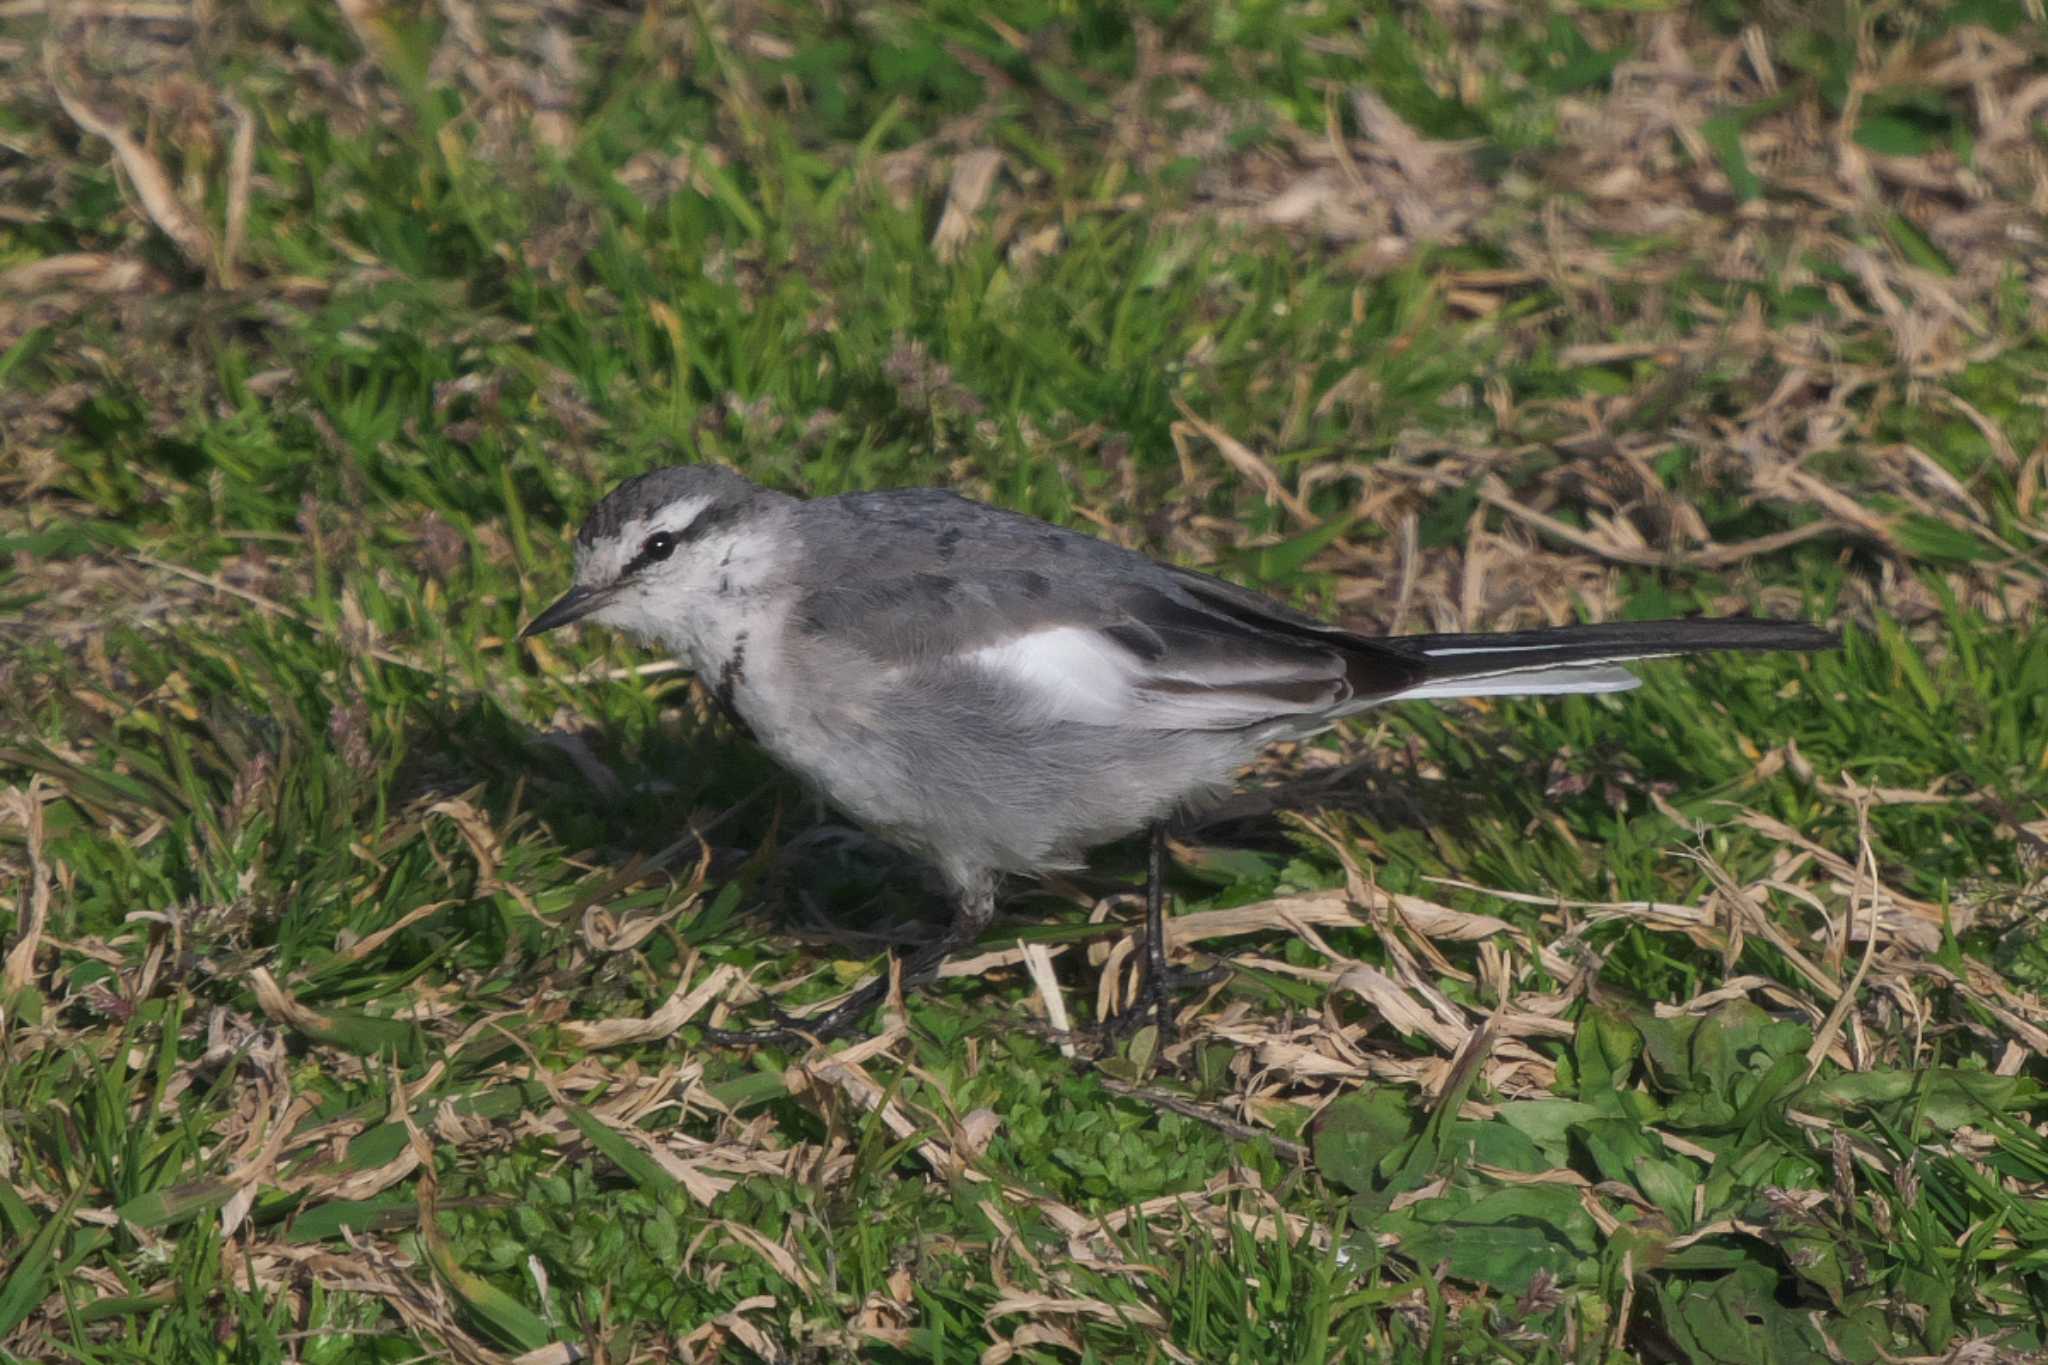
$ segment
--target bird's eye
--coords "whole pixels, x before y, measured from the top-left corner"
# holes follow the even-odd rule
[[[664,531],[655,533],[647,537],[642,546],[639,557],[645,561],[652,562],[664,560],[672,553],[676,545],[676,538],[671,533]]]

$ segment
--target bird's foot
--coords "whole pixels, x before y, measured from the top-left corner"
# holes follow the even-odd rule
[[[798,1017],[772,1009],[773,1025],[763,1029],[733,1030],[706,1027],[702,1032],[706,1042],[720,1046],[788,1045],[820,1042],[865,1035],[866,1017],[890,997],[893,973],[885,968],[879,975],[822,1016]],[[904,964],[899,978],[905,992],[935,980],[951,944],[927,947]]]
[[[859,1024],[865,1009],[843,1018],[837,1009],[819,1018],[802,1018],[779,1011],[771,1011],[772,1024],[766,1027],[736,1030],[707,1026],[700,1028],[704,1042],[715,1046],[726,1047],[798,1045],[854,1036],[862,1031]]]
[[[827,1013],[813,1017],[798,1017],[779,1010],[771,1010],[772,1025],[763,1028],[738,1030],[707,1027],[702,1030],[705,1041],[718,1046],[752,1046],[785,1045],[825,1042],[865,1034],[864,1019],[888,996],[889,976],[885,975],[859,990]]]
[[[1107,1041],[1117,1041],[1132,1035],[1149,1020],[1156,1023],[1159,1046],[1172,1042],[1177,1031],[1175,1005],[1176,998],[1207,989],[1230,976],[1229,966],[1219,964],[1205,969],[1168,968],[1163,973],[1148,966],[1135,998],[1127,1007],[1103,1021],[1102,1029]]]

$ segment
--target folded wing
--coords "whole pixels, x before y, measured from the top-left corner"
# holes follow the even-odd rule
[[[1489,634],[1431,634],[1377,639],[1346,632],[1225,581],[1133,556],[1104,573],[1094,564],[1058,580],[1034,569],[996,565],[976,571],[916,574],[811,593],[799,613],[798,628],[828,632],[886,666],[959,665],[1009,683],[1017,704],[1067,723],[1165,730],[1268,729],[1273,736],[1309,734],[1346,715],[1392,700],[1622,691],[1640,683],[1624,662],[1721,650],[1810,650],[1836,647],[1835,634],[1800,623],[1741,618],[1615,623]]]
[[[1240,589],[1241,598],[1204,592],[1214,581],[1132,556],[1137,573],[1079,571],[1056,582],[1040,571],[997,567],[967,573],[921,574],[812,593],[799,611],[798,626],[853,643],[879,663],[900,667],[959,665],[1009,683],[1018,704],[1049,718],[1074,723],[1163,730],[1233,730],[1298,719],[1318,729],[1323,717],[1422,680],[1425,664],[1370,640],[1347,636]]]

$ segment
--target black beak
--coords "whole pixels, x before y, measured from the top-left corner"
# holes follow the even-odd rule
[[[523,640],[577,621],[606,605],[613,594],[608,590],[579,586],[574,588],[543,611],[521,631],[519,638]]]

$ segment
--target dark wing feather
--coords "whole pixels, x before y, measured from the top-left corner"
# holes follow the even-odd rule
[[[1265,725],[1303,732],[1330,718],[1402,696],[1442,697],[1483,693],[1603,691],[1634,684],[1619,662],[1706,651],[1831,648],[1835,635],[1800,623],[1745,618],[1604,624],[1484,635],[1433,634],[1377,639],[1353,634],[1219,578],[1163,564],[1091,537],[937,492],[911,490],[806,503],[820,533],[795,620],[796,629],[823,635],[888,667],[955,662],[1005,676],[1053,716],[1071,721],[1166,729],[1233,729]]]

